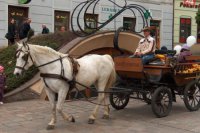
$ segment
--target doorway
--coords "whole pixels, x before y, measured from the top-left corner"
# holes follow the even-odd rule
[[[155,39],[156,43],[156,47],[159,48],[160,48],[160,25],[161,21],[159,20],[150,20],[151,33],[150,33],[153,38]]]
[[[11,19],[14,18],[16,26],[16,35],[17,35],[16,37],[18,40],[19,36],[19,32],[20,28],[23,23],[24,18],[28,18],[28,7],[22,7],[12,6],[8,6],[8,24],[9,24]]]

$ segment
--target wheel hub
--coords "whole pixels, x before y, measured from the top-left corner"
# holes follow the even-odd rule
[[[165,103],[164,99],[162,99],[161,102],[162,105],[166,104]]]

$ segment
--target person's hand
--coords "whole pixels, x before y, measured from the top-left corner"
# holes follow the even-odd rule
[[[140,52],[136,52],[135,55],[139,57],[143,56],[142,55],[142,53]]]

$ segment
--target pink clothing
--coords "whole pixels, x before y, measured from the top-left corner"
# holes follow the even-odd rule
[[[146,38],[141,39],[137,48],[135,52],[135,53],[140,52],[144,55],[145,54],[154,53],[156,49],[155,41],[154,38],[153,38],[150,36],[149,36]]]
[[[187,62],[185,59],[186,56],[190,56],[193,55],[189,52],[191,51],[186,50],[181,52],[180,53],[178,57],[178,62],[183,63]]]
[[[6,83],[6,76],[4,74],[0,74],[0,102],[4,101],[3,100],[3,96]]]

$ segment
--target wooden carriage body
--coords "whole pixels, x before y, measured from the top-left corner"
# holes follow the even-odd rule
[[[151,82],[157,82],[155,83],[161,82],[160,80],[166,77],[167,78],[171,77],[176,85],[177,86],[183,86],[185,85],[192,80],[193,80],[197,77],[197,73],[187,74],[183,74],[175,73],[177,72],[173,69],[176,69],[177,66],[181,67],[182,66],[186,66],[194,64],[194,62],[188,63],[181,63],[176,65],[176,67],[171,67],[166,60],[166,64],[162,65],[143,65],[142,62],[141,58],[132,58],[128,56],[120,56],[114,58],[115,66],[116,71],[119,76],[123,79],[129,78],[141,80],[145,80],[145,79]],[[188,57],[187,60],[196,59],[198,58],[196,57]]]

